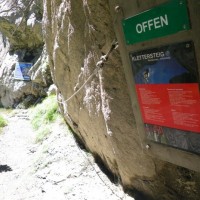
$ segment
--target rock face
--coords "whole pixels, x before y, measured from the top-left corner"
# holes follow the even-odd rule
[[[35,47],[39,47],[43,43],[42,30],[41,24],[42,16],[42,6],[41,1],[35,0],[37,1],[15,1],[9,0],[7,1],[3,0],[1,4],[0,19],[0,29],[1,31],[9,40],[13,49],[31,48]]]
[[[6,1],[1,1],[0,16],[0,54],[1,58],[0,65],[0,106],[9,107],[14,107],[21,101],[28,96],[33,99],[45,94],[43,94],[44,87],[46,87],[50,84],[51,80],[50,73],[48,69],[47,56],[45,52],[45,47],[43,51],[44,41],[43,43],[42,26],[42,1],[11,1],[13,0]],[[29,82],[25,81],[19,81],[14,79],[14,71],[16,62],[30,62],[34,65],[31,71],[32,81]],[[40,68],[40,74],[38,71]]]
[[[80,0],[76,1],[72,0],[44,0],[44,26],[45,38],[53,80],[57,87],[57,91],[61,109],[67,122],[84,143],[97,157],[101,159],[112,172],[117,175],[125,187],[136,190],[144,194],[146,198],[175,200],[180,199],[198,199],[200,194],[200,174],[191,171],[150,157],[143,153],[135,120],[136,117],[132,111],[130,99],[128,92],[120,56],[116,49],[112,52],[103,68],[96,73],[87,81],[93,72],[100,57],[108,52],[112,43],[115,38],[114,30],[110,14],[107,0]],[[69,98],[83,86],[83,87],[73,98]]]

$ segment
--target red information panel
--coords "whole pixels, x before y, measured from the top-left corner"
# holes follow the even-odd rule
[[[199,79],[193,44],[190,40],[189,42],[185,42],[142,51],[134,53],[130,53],[136,86],[139,103],[146,129],[146,133],[148,138],[154,141],[170,145],[175,147],[180,148],[197,153],[200,153],[200,102]],[[198,139],[199,142],[195,141]]]
[[[200,103],[199,88],[198,84],[154,84],[146,84],[148,85],[142,84],[137,84],[136,86],[143,119],[145,123],[154,124],[184,130],[200,133]]]

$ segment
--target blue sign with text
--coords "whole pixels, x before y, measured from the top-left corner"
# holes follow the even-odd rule
[[[32,63],[28,63],[18,62],[20,63],[16,63],[14,77],[16,80],[27,80],[27,81],[31,80],[30,76],[28,74],[29,71],[32,66]]]

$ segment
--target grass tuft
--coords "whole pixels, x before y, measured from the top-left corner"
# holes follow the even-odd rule
[[[36,143],[40,143],[44,140],[50,135],[51,131],[49,127],[43,127],[45,128],[40,128],[37,133],[35,141]]]
[[[60,115],[58,111],[58,105],[57,100],[55,94],[44,99],[42,103],[33,108],[31,108],[31,122],[34,129],[35,130],[37,131],[36,142],[42,142],[51,132],[51,123],[53,123]]]
[[[0,128],[2,128],[6,126],[7,126],[7,122],[4,118],[4,117],[0,115]]]

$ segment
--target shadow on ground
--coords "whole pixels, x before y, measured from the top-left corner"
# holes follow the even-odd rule
[[[11,167],[10,167],[7,165],[0,165],[0,173],[5,172],[12,171]]]

